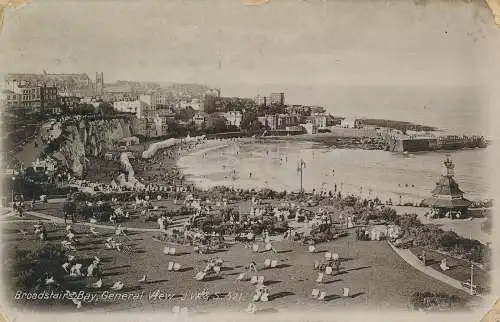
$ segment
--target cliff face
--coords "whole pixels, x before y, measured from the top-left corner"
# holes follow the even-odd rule
[[[106,120],[81,121],[77,124],[69,125],[65,126],[63,130],[64,139],[60,147],[59,151],[63,161],[76,177],[80,177],[84,174],[87,156],[101,156],[112,148],[114,142],[122,138],[131,136],[131,130],[129,121],[118,119]]]

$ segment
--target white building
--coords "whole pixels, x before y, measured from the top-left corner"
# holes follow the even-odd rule
[[[204,109],[204,105],[202,100],[194,98],[196,99],[192,99],[190,104],[193,109],[199,111],[203,111]]]
[[[223,114],[223,115],[227,120],[227,125],[230,125],[235,126],[239,128],[241,123],[242,117],[242,113],[238,111],[230,111]]]
[[[194,121],[195,125],[200,126],[205,123],[206,119],[206,114],[202,112],[197,112],[193,117],[193,123]]]
[[[317,127],[319,129],[325,129],[327,126],[327,118],[325,114],[319,113],[315,113],[312,117],[314,123]]]
[[[352,118],[348,118],[341,120],[340,128],[360,128],[362,127],[362,123],[361,120]]]
[[[307,134],[316,134],[318,130],[318,127],[312,122],[308,122],[300,125],[305,129],[305,130]]]
[[[139,99],[137,100],[130,100],[116,101],[113,103],[113,107],[115,111],[123,113],[127,113],[136,114],[136,117],[140,119],[144,117],[144,110],[148,108],[149,106],[148,104],[143,101]]]

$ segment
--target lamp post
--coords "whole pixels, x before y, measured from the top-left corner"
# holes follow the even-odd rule
[[[297,171],[299,172],[300,176],[300,193],[303,193],[303,170],[305,167],[305,162],[301,159],[298,166]]]
[[[471,267],[470,284],[470,295],[474,295],[473,284],[473,273],[474,267],[472,263],[472,260],[471,262]]]
[[[14,176],[12,176],[12,180],[11,195],[11,201],[13,204],[14,200],[14,195],[15,183],[16,177]]]

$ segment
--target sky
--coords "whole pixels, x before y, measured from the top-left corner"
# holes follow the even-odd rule
[[[250,97],[271,91],[286,91],[289,101],[302,102],[312,100],[316,104],[331,105],[335,103],[328,94],[329,88],[392,88],[396,91],[407,88],[453,88],[462,93],[477,95],[476,87],[490,86],[500,69],[500,32],[487,6],[467,1],[411,0],[273,0],[261,6],[248,6],[237,0],[201,0],[141,1],[129,0],[77,1],[35,0],[23,7],[6,13],[0,40],[0,72],[40,72],[59,73],[86,72],[93,78],[97,71],[104,72],[105,81],[126,80],[200,83],[221,87],[224,95]]]

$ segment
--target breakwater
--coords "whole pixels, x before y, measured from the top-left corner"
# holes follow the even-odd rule
[[[385,137],[386,145],[386,150],[393,152],[415,152],[424,151],[447,150],[456,150],[468,148],[484,148],[489,144],[483,136],[461,136],[449,135],[451,136],[429,137],[387,136]]]

